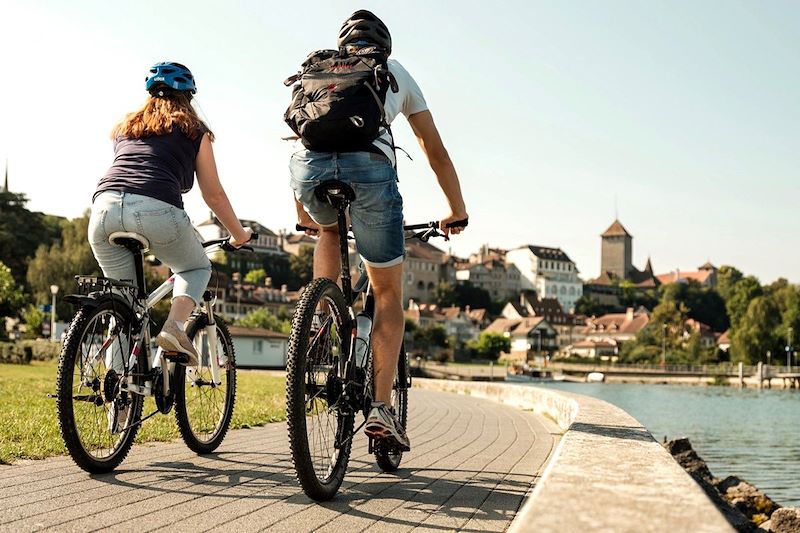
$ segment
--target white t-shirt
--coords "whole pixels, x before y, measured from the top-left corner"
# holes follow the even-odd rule
[[[395,94],[390,87],[387,91],[384,106],[386,122],[391,124],[398,115],[402,114],[407,118],[414,114],[427,110],[428,107],[421,90],[416,82],[404,67],[397,60],[389,59],[387,63],[389,68],[389,72],[394,76],[399,90]],[[377,140],[372,143],[379,148],[391,161],[393,165],[397,163],[390,147]],[[382,128],[379,138],[391,143],[391,138],[388,132]]]

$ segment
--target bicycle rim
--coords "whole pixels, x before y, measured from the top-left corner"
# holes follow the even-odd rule
[[[214,450],[221,442],[228,429],[232,415],[235,398],[235,362],[234,351],[227,328],[221,319],[216,318],[216,351],[219,383],[215,383],[212,377],[210,340],[206,327],[208,321],[206,315],[199,315],[187,326],[187,333],[200,355],[200,364],[196,367],[186,367],[176,368],[176,384],[178,388],[176,402],[176,416],[182,436],[189,447],[197,453],[208,453]]]

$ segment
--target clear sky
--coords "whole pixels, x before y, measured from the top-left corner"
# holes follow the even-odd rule
[[[334,46],[338,26],[355,8],[369,8],[384,19],[393,34],[394,55],[419,82],[460,175],[471,220],[468,231],[450,241],[454,252],[465,256],[483,243],[510,248],[530,243],[563,248],[575,262],[586,280],[599,274],[600,235],[616,215],[634,236],[634,263],[641,268],[649,254],[657,273],[694,269],[709,259],[716,264],[732,264],[768,283],[781,275],[800,283],[800,3],[792,1],[531,1],[509,2],[407,0],[400,2],[356,2],[341,0],[206,2],[0,0],[0,163],[8,157],[11,190],[28,194],[32,209],[74,218],[89,206],[94,187],[113,159],[109,130],[120,117],[145,101],[144,79],[150,64],[167,59],[188,64],[198,80],[198,103],[218,139],[214,146],[222,179],[239,217],[257,220],[275,231],[295,225],[287,167],[292,146],[279,138],[291,133],[281,120],[291,92],[281,83],[311,50]],[[403,117],[394,126],[397,144],[412,153],[413,162],[399,155],[400,186],[409,223],[444,217],[445,201]],[[201,222],[208,213],[196,189],[184,198],[192,220]]]

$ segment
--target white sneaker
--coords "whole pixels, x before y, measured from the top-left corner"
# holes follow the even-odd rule
[[[376,440],[384,440],[391,444],[398,446],[403,451],[410,451],[410,441],[404,429],[397,418],[386,405],[384,402],[373,402],[367,420],[364,431],[366,435]]]
[[[164,351],[181,353],[186,355],[187,360],[184,364],[188,366],[197,366],[199,362],[198,354],[194,346],[184,331],[178,327],[177,323],[173,320],[167,320],[156,338],[156,342]]]
[[[119,408],[116,400],[111,403],[111,407],[108,411],[107,415],[108,423],[108,429],[111,433],[118,434],[126,427],[130,406],[127,404]]]

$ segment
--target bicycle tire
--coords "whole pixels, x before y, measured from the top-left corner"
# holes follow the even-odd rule
[[[112,296],[102,297],[97,305],[81,307],[72,320],[68,327],[59,360],[57,375],[57,384],[56,407],[61,435],[72,459],[81,468],[90,473],[97,474],[111,472],[122,462],[129,452],[139,428],[139,423],[119,434],[112,433],[106,428],[90,435],[83,435],[76,418],[75,400],[76,396],[73,392],[75,368],[84,338],[101,316],[108,316],[120,321],[126,326],[130,324],[130,308]],[[94,422],[102,425],[106,422],[108,413],[108,404],[105,384],[108,374],[107,370],[101,377],[96,375],[92,383],[91,393],[97,400],[80,402],[81,408],[85,402],[94,406]],[[102,437],[115,440],[107,456],[99,457],[88,450],[83,438]],[[141,395],[130,393],[130,409],[124,425],[128,426],[141,419],[143,400]],[[142,350],[137,361],[138,368],[145,368],[146,350]],[[82,379],[80,387],[84,387],[84,362],[82,357],[79,372]],[[101,417],[97,416],[98,406],[105,411]],[[124,349],[120,343],[120,350],[127,354],[131,350]],[[88,349],[96,345],[96,341],[88,343]],[[102,401],[101,405],[97,405],[96,401]],[[114,347],[113,340],[110,349]],[[92,365],[93,372],[96,366]]]
[[[337,339],[345,345],[339,347],[339,357],[347,355],[347,345],[352,326],[342,290],[332,281],[325,278],[317,278],[304,289],[294,314],[287,355],[287,377],[286,388],[288,433],[292,458],[298,481],[307,496],[317,501],[330,500],[335,496],[344,478],[351,450],[355,413],[344,413],[340,410],[331,411],[327,409],[331,381],[337,368],[341,367],[333,349],[321,339],[327,332],[312,339],[312,328],[317,310],[321,302],[326,302],[333,318],[331,322],[341,334]],[[312,432],[316,422],[313,416],[307,416],[313,412],[335,418],[333,441],[329,435],[320,438],[320,446],[325,445],[330,465],[326,467],[321,464],[317,467],[316,438],[312,450],[309,444],[308,423],[311,419]],[[319,372],[314,369],[325,368],[326,361],[330,369],[326,375],[324,386],[316,382]],[[337,451],[334,445],[336,430],[345,437],[342,445]],[[321,403],[327,412],[321,414],[317,409]]]
[[[199,416],[195,416],[204,402],[200,400],[201,405],[193,410],[186,408],[196,400],[187,400],[186,366],[176,365],[174,377],[175,407],[176,420],[182,439],[191,450],[200,455],[213,452],[223,441],[229,428],[235,404],[236,392],[236,372],[234,347],[228,327],[219,316],[215,315],[218,344],[223,350],[220,371],[224,373],[225,390],[222,397],[224,406],[219,410],[220,416],[214,423],[213,431],[208,432],[206,439],[199,435],[195,424],[206,422],[205,426],[212,422],[209,418],[205,420],[198,420]],[[208,324],[208,315],[204,312],[193,314],[187,322],[186,331],[188,338],[194,342],[197,335],[203,332]],[[210,383],[210,368],[202,366],[194,371],[199,373],[199,379]],[[200,358],[207,357],[208,351],[204,351],[201,343]],[[212,395],[218,387],[211,386]],[[190,388],[196,387],[193,383]]]
[[[410,371],[408,358],[403,343],[399,354],[397,371],[394,379],[392,409],[396,412],[399,419],[404,430],[407,430],[408,389],[407,385],[408,381],[408,376]],[[382,471],[389,473],[394,472],[399,468],[403,455],[403,451],[398,449],[389,449],[379,446],[374,449],[374,454],[377,464]]]

